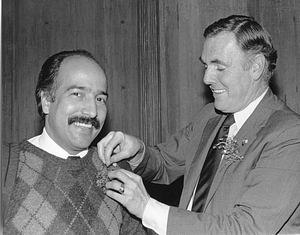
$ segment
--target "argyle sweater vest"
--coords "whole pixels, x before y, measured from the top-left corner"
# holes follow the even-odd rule
[[[38,148],[27,141],[22,141],[19,146],[19,158],[18,169],[14,188],[11,194],[4,223],[4,234],[24,234],[28,235],[47,234],[51,235],[56,234],[76,234],[80,235],[99,234],[146,234],[144,229],[140,221],[132,216],[122,207],[116,202],[105,195],[101,188],[96,185],[96,179],[97,169],[101,169],[102,163],[99,159],[94,148],[90,149],[85,157],[77,159],[62,159],[48,153]]]

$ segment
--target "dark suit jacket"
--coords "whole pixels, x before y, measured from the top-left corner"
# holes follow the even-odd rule
[[[240,156],[245,157],[240,161],[227,161],[223,159],[213,181],[203,213],[195,213],[186,210],[196,184],[207,153],[219,127],[226,116],[216,113],[213,104],[208,104],[200,113],[196,119],[185,128],[173,135],[168,142],[159,145],[154,148],[146,148],[145,158],[135,171],[145,179],[160,183],[168,184],[184,174],[184,186],[180,202],[179,208],[171,207],[169,213],[167,229],[167,234],[173,235],[192,234],[300,234],[300,116],[293,112],[280,100],[269,89],[263,99],[239,131],[235,137],[238,142]]]

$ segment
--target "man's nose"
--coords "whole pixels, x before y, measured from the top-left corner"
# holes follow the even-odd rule
[[[207,85],[209,85],[213,83],[215,79],[211,71],[207,68],[204,73],[203,80],[203,82]]]
[[[90,99],[86,101],[83,105],[84,105],[82,109],[82,113],[89,116],[89,117],[93,118],[97,116],[97,109],[96,100],[92,100]]]

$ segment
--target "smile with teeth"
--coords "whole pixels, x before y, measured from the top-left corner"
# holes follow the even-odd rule
[[[79,127],[86,128],[92,128],[92,124],[91,123],[85,124],[87,123],[74,122],[74,125]]]
[[[211,88],[211,90],[213,93],[217,93],[217,94],[225,92],[225,89],[215,89]]]

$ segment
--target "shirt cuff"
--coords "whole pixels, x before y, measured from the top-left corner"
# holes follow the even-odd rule
[[[128,161],[129,164],[132,170],[134,170],[142,161],[144,159],[145,151],[146,148],[144,142],[141,141],[143,145],[143,154],[142,152],[141,157],[136,160],[133,158],[132,160]]]
[[[142,222],[144,226],[153,230],[158,234],[161,235],[166,235],[167,231],[167,224],[169,211],[170,207],[162,203],[161,203],[154,199],[150,198],[150,199],[147,204],[143,215]]]

